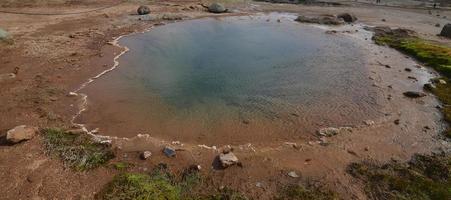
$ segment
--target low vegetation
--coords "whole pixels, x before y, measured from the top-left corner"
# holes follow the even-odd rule
[[[96,199],[106,199],[110,200],[121,199],[129,199],[152,200],[156,199],[177,200],[246,200],[250,199],[243,194],[227,187],[219,188],[212,188],[201,174],[197,167],[192,166],[188,168],[181,173],[176,175],[170,172],[165,164],[159,164],[149,173],[134,173],[124,172],[116,176],[110,183],[105,186],[103,190],[96,195]],[[275,196],[274,199],[281,200],[308,200],[312,199],[319,200],[332,200],[339,199],[337,194],[317,186],[305,186],[298,184],[291,184],[282,187]]]
[[[451,156],[444,153],[429,155],[417,155],[413,156],[410,162],[402,164],[394,161],[387,164],[381,165],[369,162],[355,163],[351,164],[348,168],[348,173],[364,182],[365,186],[365,191],[370,199],[382,199],[386,200],[397,199],[414,199],[418,200],[451,199]]]
[[[86,135],[74,134],[70,133],[57,129],[47,129],[43,131],[43,141],[46,152],[50,155],[54,155],[58,157],[63,161],[65,165],[81,171],[92,169],[107,163],[110,159],[114,158],[114,154],[112,150],[106,145],[93,142],[90,136]]]
[[[116,176],[96,197],[98,199],[106,199],[110,200],[121,199],[129,199],[152,200],[156,199],[177,200],[183,199],[188,200],[246,200],[247,198],[242,194],[230,189],[226,188],[217,193],[213,191],[211,194],[206,194],[198,192],[198,188],[202,187],[202,179],[198,170],[192,167],[185,170],[180,176],[176,176],[170,173],[165,164],[160,164],[150,174],[136,173],[122,173]]]
[[[335,193],[331,191],[315,186],[312,185],[306,186],[298,184],[290,184],[292,185],[283,186],[275,199],[278,200],[308,200],[312,199],[319,200],[335,200],[339,199],[338,195]]]
[[[451,48],[446,46],[438,45],[433,42],[424,40],[414,36],[411,31],[403,29],[392,29],[381,27],[374,28],[375,33],[373,40],[380,45],[387,45],[415,58],[426,65],[433,68],[445,77],[441,78],[447,82],[447,84],[436,84],[437,87],[431,91],[441,100],[444,105],[442,110],[445,116],[445,120],[449,123],[451,123],[451,85],[449,81],[451,78]],[[444,132],[447,137],[451,138],[451,129],[449,129]]]

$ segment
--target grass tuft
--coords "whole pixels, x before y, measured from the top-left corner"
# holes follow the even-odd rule
[[[370,199],[416,199],[420,200],[451,199],[451,156],[442,153],[428,156],[424,155],[415,155],[408,164],[401,164],[393,162],[383,165],[379,165],[371,162],[353,163],[348,166],[348,172],[353,176],[362,180],[365,184],[365,191]]]
[[[84,171],[98,167],[104,164],[114,157],[114,154],[110,148],[106,145],[93,142],[88,135],[71,134],[58,129],[45,129],[43,132],[44,146],[47,154],[51,155],[55,155],[59,157],[64,163],[64,164],[73,168],[80,171]]]
[[[308,200],[312,199],[319,200],[335,200],[339,199],[338,195],[335,193],[331,191],[315,186],[305,186],[297,184],[292,184],[290,185],[284,186],[279,192],[277,197],[274,199],[279,200]]]

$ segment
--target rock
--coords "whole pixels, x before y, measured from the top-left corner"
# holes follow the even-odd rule
[[[341,131],[338,128],[330,127],[326,128],[323,128],[318,131],[318,134],[324,136],[330,137],[338,134]]]
[[[438,83],[442,84],[443,85],[447,84],[448,83],[444,80],[443,79],[439,79]]]
[[[426,96],[426,94],[422,92],[411,91],[408,91],[403,93],[404,95],[405,96],[411,98],[418,98]]]
[[[263,187],[263,184],[261,182],[257,182],[256,185],[256,187],[261,188]]]
[[[443,27],[441,32],[440,35],[441,36],[449,38],[451,38],[451,24],[449,23],[447,24]]]
[[[6,73],[4,74],[0,74],[0,83],[1,81],[12,80],[16,78],[16,75],[13,73]]]
[[[74,92],[70,92],[66,95],[69,97],[73,97],[78,96],[78,94]]]
[[[364,121],[365,125],[370,126],[375,125],[375,122],[371,120],[366,120]]]
[[[238,164],[239,160],[238,159],[233,153],[234,152],[230,152],[226,153],[221,153],[219,156],[219,160],[223,168],[226,168],[233,165]]]
[[[166,147],[163,149],[163,153],[168,157],[174,157],[176,156],[176,152],[174,148],[170,147]]]
[[[328,25],[340,25],[344,23],[344,21],[335,17],[329,16],[313,17],[299,16],[294,20],[296,21],[304,23],[312,23]]]
[[[431,91],[437,87],[433,84],[431,83],[425,83],[427,84],[423,84],[425,85],[423,86],[425,90],[430,91]]]
[[[381,19],[382,22],[386,22],[386,19]]]
[[[137,13],[140,15],[146,15],[150,13],[150,8],[146,6],[141,6],[137,9]]]
[[[436,26],[434,27],[440,27],[440,24],[438,23],[434,25]]]
[[[37,132],[37,128],[24,125],[20,125],[8,131],[7,132],[6,138],[8,142],[13,143],[17,143],[23,141],[32,139],[35,136]]]
[[[208,11],[212,13],[222,13],[227,12],[227,10],[222,4],[215,2],[216,3],[212,3],[209,7],[208,5]]]
[[[413,70],[409,68],[407,68],[403,69],[407,72],[411,72]]]
[[[343,14],[339,14],[337,17],[337,18],[342,19],[346,22],[351,23],[351,22],[355,22],[357,19],[353,14],[347,13],[341,13]]]
[[[152,153],[149,151],[145,151],[140,154],[140,159],[145,160],[146,160],[152,156]]]
[[[401,120],[398,119],[394,120],[394,124],[397,125],[401,124],[400,123],[400,121]]]
[[[222,152],[223,154],[227,154],[233,151],[234,150],[233,147],[229,146],[231,145],[225,145],[227,146],[223,147]]]
[[[294,171],[290,171],[287,175],[290,177],[295,178],[299,178],[300,176]]]

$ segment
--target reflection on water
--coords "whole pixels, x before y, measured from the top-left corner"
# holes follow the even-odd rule
[[[354,122],[364,117],[369,117],[375,112],[373,94],[367,81],[364,58],[364,54],[354,42],[345,36],[325,34],[321,29],[285,20],[279,24],[273,16],[259,16],[252,19],[248,17],[209,18],[175,23],[155,28],[148,32],[127,37],[121,40],[120,44],[130,47],[131,51],[120,58],[120,67],[115,71],[101,78],[86,89],[90,99],[90,109],[80,120],[87,122],[89,126],[99,127],[108,134],[130,137],[139,133],[149,133],[162,137],[192,139],[201,141],[205,138],[228,138],[232,135],[257,135],[290,137],[304,134],[320,125]],[[246,140],[244,136],[237,140]]]

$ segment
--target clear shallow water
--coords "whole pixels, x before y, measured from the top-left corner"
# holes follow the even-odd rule
[[[167,139],[203,142],[237,142],[304,137],[320,126],[333,125],[345,125],[359,122],[363,119],[374,117],[377,112],[374,97],[375,93],[371,88],[365,66],[365,56],[358,44],[346,36],[325,34],[322,29],[293,22],[289,19],[284,19],[281,24],[276,21],[279,15],[248,17],[209,18],[175,23],[155,28],[148,32],[127,37],[121,39],[120,44],[129,47],[131,51],[119,59],[120,65],[118,69],[96,81],[83,91],[89,95],[89,109],[80,120],[92,128],[100,127],[102,134],[130,137],[140,133],[146,133]]]

